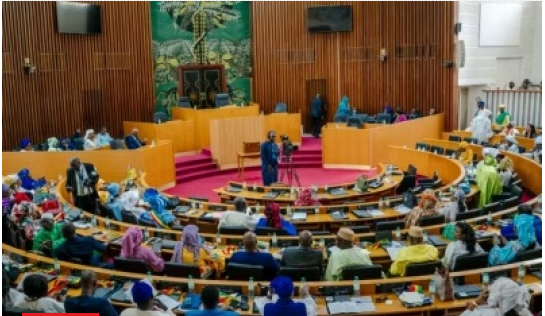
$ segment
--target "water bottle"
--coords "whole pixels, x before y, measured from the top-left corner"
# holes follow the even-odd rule
[[[256,192],[257,192],[257,186],[255,182],[253,184],[253,191]]]
[[[523,264],[520,264],[518,270],[518,283],[522,284],[524,283],[524,279],[526,272],[525,268]]]
[[[431,280],[429,286],[429,294],[431,303],[434,303],[435,295],[435,285],[433,280]]]
[[[194,281],[192,275],[189,275],[188,278],[189,279],[188,282],[188,292],[191,294],[195,293],[194,292],[195,284],[194,286]]]
[[[191,208],[194,209],[196,208],[196,203],[195,202],[191,202]]]
[[[396,229],[395,234],[395,238],[396,236],[397,241],[401,240],[401,231],[399,225]]]
[[[290,194],[291,196],[295,196],[295,187],[292,186],[290,189]]]
[[[106,218],[105,221],[105,225],[108,235],[110,232],[110,222],[109,218]]]
[[[273,233],[272,238],[272,246],[273,248],[277,248],[277,246],[278,246],[276,233]]]
[[[218,246],[221,245],[222,240],[221,237],[220,233],[218,232],[217,231],[216,238],[216,243]]]
[[[148,282],[152,285],[153,283],[153,279],[152,274],[151,272],[147,272],[147,274],[146,278]]]
[[[383,208],[383,199],[382,196],[379,200],[378,204],[378,208],[381,209]]]
[[[487,221],[489,224],[492,223],[493,220],[491,212],[488,212],[487,219]]]
[[[247,185],[245,181],[243,183],[243,190],[247,190]]]
[[[146,241],[150,238],[149,234],[149,230],[150,229],[146,228],[144,230],[144,241]]]
[[[300,281],[300,285],[299,296],[301,296],[302,289],[306,286],[306,281],[305,277],[302,277]]]
[[[260,211],[260,206],[259,202],[257,202],[255,207],[256,209],[256,213],[259,213]]]
[[[385,207],[388,208],[390,207],[390,202],[389,198],[386,198],[385,201]]]
[[[286,210],[286,214],[289,216],[292,214],[291,209],[292,208],[288,205]]]
[[[326,247],[325,246],[325,240],[324,238],[320,238],[319,242],[319,246],[322,248]]]
[[[315,209],[315,213],[316,215],[319,214],[320,210],[319,212],[319,207],[316,207]]]
[[[254,282],[253,277],[251,277],[249,278],[248,289],[248,297],[249,299],[253,299],[254,297]]]
[[[357,276],[354,277],[353,288],[353,293],[354,297],[360,297],[360,284],[359,277]]]
[[[328,192],[326,191],[328,191],[328,186],[326,183],[324,186],[324,191]]]
[[[95,215],[92,215],[91,220],[91,225],[92,229],[95,229],[97,226],[97,220]]]
[[[425,244],[428,240],[428,237],[427,230],[423,230],[423,241]]]
[[[60,264],[57,258],[55,258],[54,261],[54,270],[56,275],[60,275],[61,271]]]
[[[488,288],[490,281],[488,272],[484,272],[482,277],[482,281],[484,290],[486,290]]]

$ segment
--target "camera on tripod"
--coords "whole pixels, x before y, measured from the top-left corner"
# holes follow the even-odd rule
[[[282,145],[282,149],[283,155],[289,157],[291,156],[293,152],[296,152],[299,148],[299,146],[295,145],[294,146],[287,135],[282,135],[281,137]]]

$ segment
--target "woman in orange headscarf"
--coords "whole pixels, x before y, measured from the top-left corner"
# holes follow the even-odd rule
[[[438,213],[436,209],[437,199],[434,194],[433,190],[428,189],[423,192],[419,201],[418,206],[414,207],[406,216],[404,220],[405,222],[405,228],[408,228],[412,226],[418,226],[418,222],[421,217],[428,216],[437,215]]]
[[[473,151],[469,148],[469,144],[464,141],[460,143],[460,146],[458,150],[460,153],[459,158],[458,158],[461,163],[468,165],[466,164],[471,164],[473,161]]]

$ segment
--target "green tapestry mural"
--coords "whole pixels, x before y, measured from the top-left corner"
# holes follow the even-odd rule
[[[249,102],[250,94],[250,21],[249,14],[250,2],[236,1],[160,1],[150,3],[151,10],[152,35],[155,84],[156,110],[165,112],[170,115],[170,109],[178,103],[178,88],[177,73],[179,65],[198,64],[224,64],[227,87],[232,103],[239,104]]]

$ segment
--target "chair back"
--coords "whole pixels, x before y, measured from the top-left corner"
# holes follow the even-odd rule
[[[137,218],[137,224],[141,226],[150,227],[156,228],[157,227],[155,223],[152,221],[145,220],[141,218]]]
[[[216,94],[215,99],[215,106],[218,107],[222,107],[231,104],[230,99],[228,94],[223,94]]]
[[[345,267],[342,270],[342,276],[343,280],[353,280],[357,276],[361,280],[382,279],[382,266],[378,264],[373,265],[360,265]]]
[[[481,216],[483,214],[483,210],[481,209],[473,209],[475,210],[470,210],[465,212],[461,212],[457,213],[456,217],[456,221],[461,221],[477,217]]]
[[[348,228],[352,230],[353,232],[357,234],[362,233],[367,233],[371,231],[370,226],[364,225],[360,225],[362,226],[349,226]]]
[[[178,105],[179,107],[190,108],[191,108],[191,104],[189,98],[187,96],[183,96],[179,98]]]
[[[114,269],[117,270],[127,272],[137,273],[141,274],[145,274],[149,271],[146,264],[143,260],[139,259],[131,258],[115,257],[114,260]]]
[[[478,140],[474,138],[470,137],[464,137],[464,141],[465,141],[470,144],[478,144]]]
[[[234,235],[242,235],[246,233],[249,229],[248,228],[243,226],[229,227],[223,227],[223,226],[219,228],[219,234]]]
[[[410,164],[409,164],[406,174],[408,175],[412,175],[416,176],[417,170],[417,169],[414,165]]]
[[[430,146],[428,145],[430,144],[420,143],[417,142],[415,148],[415,149],[420,150],[430,151],[429,150]]]
[[[526,152],[526,148],[522,146],[518,146],[519,152],[521,154]]]
[[[351,127],[355,127],[359,129],[363,128],[363,124],[362,120],[358,117],[349,117],[347,121],[347,126]]]
[[[487,251],[482,253],[476,253],[457,256],[454,263],[454,267],[453,271],[462,271],[476,269],[486,268],[488,265],[488,255]]]
[[[192,201],[203,202],[209,202],[209,199],[204,197],[193,196],[189,196],[188,199]]]
[[[168,116],[163,112],[155,112],[153,115],[153,122],[156,123],[164,122],[168,120]]]
[[[513,262],[517,262],[531,260],[541,258],[542,254],[542,248],[536,248],[534,249],[520,251],[516,254],[514,260],[513,258]]]
[[[121,213],[122,220],[123,222],[132,224],[137,225],[138,223],[136,216],[131,212],[130,211],[122,210]]]
[[[110,141],[110,149],[115,150],[124,149],[124,144],[123,140],[119,139],[114,139]]]
[[[335,115],[334,120],[335,123],[343,123],[347,122],[347,118],[348,119],[346,115]]]
[[[448,140],[454,142],[461,142],[461,137],[457,135],[449,135],[449,136]]]
[[[393,238],[392,231],[390,230],[384,230],[380,231],[376,231],[375,234],[375,242],[386,239],[388,240],[392,240]]]
[[[436,214],[438,215],[426,216],[420,217],[418,221],[418,226],[423,227],[441,224],[445,224],[445,216],[442,214]]]
[[[164,268],[164,272],[165,276],[174,277],[181,277],[186,278],[190,276],[190,274],[193,278],[200,279],[200,270],[198,265],[194,264],[175,263],[171,262],[165,262]]]
[[[442,155],[444,151],[444,148],[443,148],[439,146],[431,146],[430,148],[430,152],[440,154],[438,155]]]
[[[414,276],[433,275],[435,272],[436,267],[440,267],[442,264],[442,262],[438,260],[436,261],[431,261],[419,263],[413,263],[407,264],[405,272],[405,276]]]
[[[392,120],[392,118],[391,114],[387,113],[380,113],[376,115],[376,119],[375,119],[377,124],[390,124]]]
[[[257,227],[255,230],[255,234],[259,236],[266,236],[273,235],[275,232],[277,236],[287,236],[287,232],[283,229],[277,229],[269,227]]]
[[[483,206],[483,212],[484,214],[493,213],[500,211],[500,203],[498,202],[493,202],[495,203],[490,203]]]
[[[264,281],[264,267],[261,265],[254,265],[231,263],[226,264],[226,274],[230,280],[248,280],[251,276],[254,281]]]
[[[300,281],[304,277],[306,281],[320,281],[321,277],[319,267],[315,266],[298,267],[290,266],[281,267],[279,271],[278,275],[286,276],[290,277],[293,281]]]
[[[275,105],[275,108],[274,112],[277,113],[284,113],[288,112],[287,105],[287,104],[283,102],[280,102]]]
[[[519,198],[517,196],[513,196],[500,202],[500,210],[504,210],[513,207],[518,206],[519,202]]]
[[[402,194],[408,190],[414,188],[416,185],[416,176],[414,175],[407,175],[409,174],[405,175],[404,176],[400,184],[396,190],[396,194],[402,195],[400,194]]]
[[[402,220],[398,220],[396,221],[385,221],[377,222],[376,225],[376,231],[391,231],[395,230],[399,227],[400,229],[404,229],[406,223]]]
[[[454,153],[455,155],[457,150],[453,149],[445,149],[445,156],[451,157]]]

